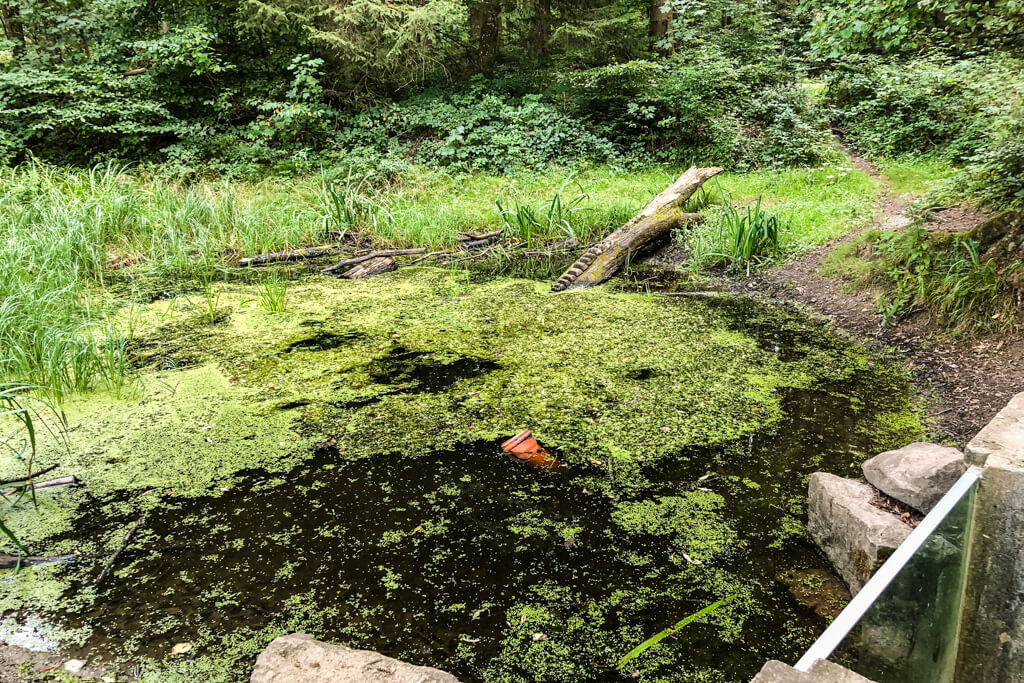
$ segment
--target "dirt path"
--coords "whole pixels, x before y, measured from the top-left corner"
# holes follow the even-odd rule
[[[729,282],[733,291],[794,303],[832,320],[840,327],[863,337],[877,340],[902,354],[924,383],[933,390],[936,400],[931,410],[939,429],[951,439],[962,444],[971,438],[1016,393],[1024,391],[1024,338],[1018,334],[969,342],[959,342],[937,336],[924,313],[912,316],[896,325],[884,325],[882,317],[874,312],[877,291],[848,292],[843,281],[822,277],[818,273],[824,259],[832,249],[871,228],[897,229],[911,224],[905,214],[913,198],[893,195],[884,190],[884,180],[868,161],[852,156],[855,165],[883,184],[883,191],[876,203],[876,217],[869,226],[816,249],[799,259],[784,264],[749,280]],[[968,230],[986,217],[966,207],[951,207],[933,214],[924,225],[930,229],[952,231]]]

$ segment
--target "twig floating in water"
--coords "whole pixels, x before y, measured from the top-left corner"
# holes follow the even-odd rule
[[[29,479],[28,475],[24,476],[0,481],[0,486],[18,483],[25,482]],[[34,479],[55,469],[60,465],[55,464],[38,471],[32,474],[30,478]]]
[[[75,555],[53,556],[23,556],[19,557],[0,553],[0,569],[14,569],[23,566],[29,566],[53,563],[70,562],[75,560]]]
[[[141,525],[143,520],[139,520],[129,529],[120,545],[104,566],[94,585],[99,586],[103,581],[111,568],[121,553],[129,543],[136,529]]]
[[[69,486],[77,484],[77,479],[72,475],[67,476],[40,482],[33,482],[31,487],[35,490],[65,486]],[[28,487],[28,482],[4,491],[4,495],[10,495]],[[36,475],[32,476],[34,480]]]

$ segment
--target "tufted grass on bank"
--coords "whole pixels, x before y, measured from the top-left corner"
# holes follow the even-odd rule
[[[732,248],[733,234],[729,229],[728,208],[725,204],[744,206],[759,205],[761,210],[778,217],[781,226],[778,232],[778,258],[793,257],[859,228],[871,220],[878,184],[873,179],[844,160],[840,163],[813,168],[760,171],[743,174],[723,174],[710,183],[709,191],[717,196],[718,204],[713,203],[703,212],[705,219],[701,225],[686,230],[676,237],[690,248],[691,264],[696,267],[733,260]]]

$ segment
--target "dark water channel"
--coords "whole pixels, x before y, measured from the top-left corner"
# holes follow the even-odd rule
[[[739,631],[724,639],[722,624],[694,624],[662,645],[657,657],[641,665],[645,680],[746,681],[768,657],[793,660],[825,626],[825,618],[793,597],[787,575],[831,576],[818,552],[792,526],[803,521],[806,477],[812,470],[852,471],[856,455],[869,444],[850,401],[871,401],[848,386],[820,386],[784,396],[786,419],[743,441],[716,448],[694,448],[629,474],[630,486],[616,481],[612,495],[587,489],[593,477],[608,476],[598,465],[576,465],[564,471],[538,471],[502,453],[497,441],[468,441],[440,451],[351,460],[328,442],[314,450],[304,464],[283,478],[247,471],[222,496],[167,501],[139,521],[146,542],[129,545],[118,560],[131,574],[106,580],[90,608],[51,615],[65,626],[91,625],[94,632],[81,654],[165,657],[173,643],[272,626],[293,630],[296,623],[324,638],[446,669],[466,680],[625,680],[611,665],[641,640],[741,586],[744,595],[727,618]],[[724,499],[714,524],[728,530],[729,541],[702,562],[681,554],[679,539],[708,533],[703,528],[627,529],[616,521],[616,506],[627,501],[654,501],[708,492]],[[399,393],[443,391],[459,380],[496,370],[496,364],[471,358],[443,359],[397,347],[370,368],[374,379]],[[736,324],[784,361],[798,358],[808,343],[831,343],[819,331],[764,316],[761,307],[736,309]],[[111,514],[110,500],[95,498],[76,534],[109,534],[136,521]],[[291,344],[286,353],[313,353],[353,339],[343,334],[313,330],[308,340]],[[558,646],[545,664],[534,651],[537,633]],[[105,557],[75,581],[94,581]],[[650,378],[653,371],[639,367],[631,377],[640,383]],[[279,405],[278,410],[300,410],[306,402]],[[350,410],[361,406],[336,404],[333,409]]]

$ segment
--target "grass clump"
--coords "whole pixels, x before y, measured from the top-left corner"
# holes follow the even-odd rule
[[[727,263],[730,267],[745,266],[748,274],[752,265],[777,257],[781,254],[780,235],[787,227],[780,216],[762,209],[762,201],[759,197],[755,204],[739,209],[727,203],[717,213],[717,231],[709,241],[700,234],[694,243],[691,265],[697,266],[720,263]]]
[[[939,187],[942,183],[955,175],[958,169],[947,159],[935,155],[926,157],[902,157],[898,159],[880,161],[881,175],[891,194],[901,195],[906,194],[923,195]]]
[[[263,309],[269,313],[283,313],[286,309],[286,301],[288,285],[288,281],[275,272],[264,277],[258,284],[258,290],[260,298],[260,303]]]
[[[85,171],[64,170],[39,164],[26,164],[0,174],[0,290],[4,295],[0,320],[0,376],[28,380],[60,400],[71,393],[97,387],[119,390],[128,375],[124,349],[132,333],[109,321],[113,303],[105,290],[112,269],[161,275],[187,276],[233,254],[277,249],[288,245],[320,241],[323,231],[321,216],[301,189],[286,197],[282,186],[253,187],[218,184],[187,187],[127,174],[123,168],[110,164]]]
[[[571,196],[562,197],[573,182],[572,174],[562,184],[552,198],[538,208],[522,203],[518,197],[513,197],[511,208],[504,208],[500,199],[496,204],[503,223],[502,228],[506,233],[529,245],[535,242],[535,235],[550,236],[561,233],[571,244],[586,243],[598,236],[595,231],[595,225],[586,221],[585,213],[590,207],[584,206],[589,197],[578,183],[575,183],[576,193]]]

